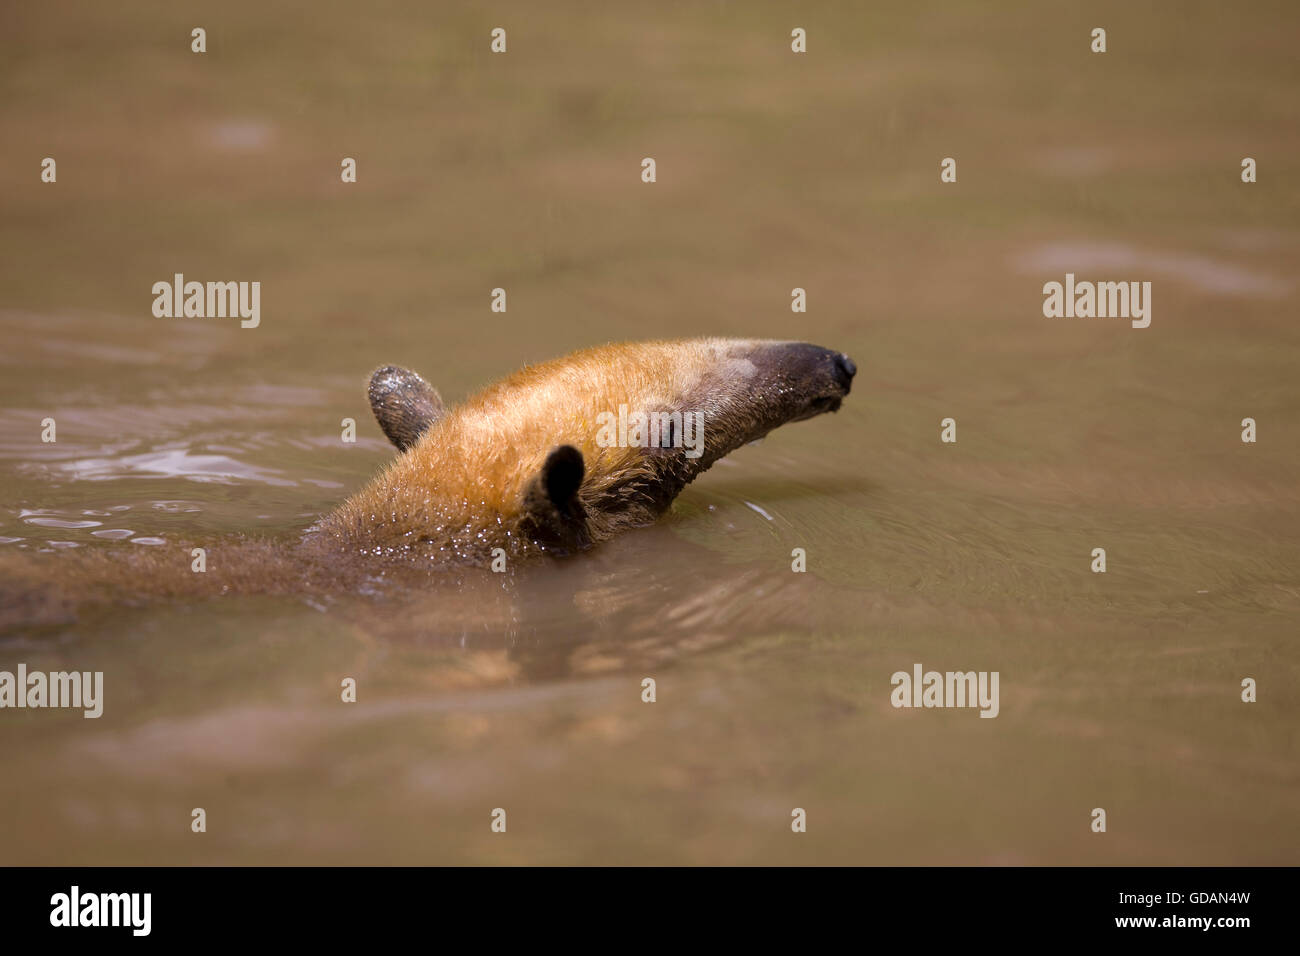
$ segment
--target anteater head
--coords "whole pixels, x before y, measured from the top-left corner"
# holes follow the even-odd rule
[[[370,385],[370,403],[383,430],[404,454],[368,488],[344,505],[325,525],[364,548],[436,551],[462,560],[483,561],[494,546],[516,555],[532,552],[566,553],[587,547],[627,527],[648,523],[665,510],[684,486],[726,454],[781,425],[837,410],[850,389],[857,367],[846,355],[806,343],[712,338],[603,346],[522,370],[447,412],[435,391],[415,373],[389,366],[374,373]]]

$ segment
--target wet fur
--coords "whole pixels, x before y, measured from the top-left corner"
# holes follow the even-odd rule
[[[428,585],[427,572],[489,566],[494,548],[503,548],[511,568],[527,558],[581,551],[632,527],[649,524],[665,511],[683,487],[728,452],[777,426],[837,408],[854,370],[845,356],[803,344],[729,338],[608,345],[521,370],[449,411],[423,378],[391,366],[372,376],[370,398],[385,431],[399,449],[406,448],[376,478],[295,542],[237,538],[171,543],[165,548],[116,548],[57,555],[6,555],[0,558],[0,628],[59,626],[75,618],[77,605],[92,603],[138,604],[161,598],[195,598],[242,594],[317,596],[368,590],[382,577],[386,588]],[[595,417],[624,405],[639,411],[689,410],[705,413],[705,449],[700,459],[687,459],[680,448],[599,447]],[[191,547],[207,548],[207,572],[193,573],[189,565]],[[572,484],[572,494],[556,498],[555,489]]]
[[[802,384],[795,374],[773,374],[769,368],[782,348],[814,349],[800,344],[728,338],[605,345],[521,370],[443,415],[376,479],[326,519],[320,532],[343,548],[379,556],[406,555],[429,561],[487,564],[498,547],[513,561],[548,552],[565,554],[597,544],[625,530],[654,522],[688,483],[736,446],[755,439],[807,409],[788,407]],[[701,459],[688,459],[680,448],[599,447],[597,415],[616,412],[621,404],[633,410],[703,412],[707,443]],[[551,514],[539,480],[558,448],[567,447],[578,452],[583,471],[575,499]]]

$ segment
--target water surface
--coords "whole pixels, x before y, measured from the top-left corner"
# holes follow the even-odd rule
[[[103,670],[105,715],[13,710],[0,714],[0,861],[8,863],[1295,863],[1300,584],[1297,128],[1294,6],[1103,5],[1084,17],[1044,4],[778,5],[497,5],[511,52],[492,58],[482,11],[394,2],[369,15],[233,2],[210,21],[207,56],[187,52],[193,13],[150,5],[55,4],[0,13],[0,176],[0,557],[5,563],[0,668]],[[861,371],[841,412],[789,427],[725,460],[688,489],[665,520],[574,560],[503,576],[468,571],[417,582],[384,574],[334,593],[155,597],[129,573],[145,552],[186,562],[196,541],[219,563],[249,538],[287,545],[393,457],[364,401],[368,371],[386,362],[414,366],[454,401],[524,364],[604,341],[706,334],[803,339],[850,353]],[[1001,715],[892,709],[890,675],[914,665],[1001,672]],[[1043,318],[1041,286],[1065,274],[1153,282],[1153,324]],[[150,287],[174,274],[263,282],[263,322],[154,319]],[[40,598],[90,554],[125,571],[111,602]],[[1086,52],[1093,19],[1109,26],[1111,53]],[[810,54],[789,54],[791,26],[809,28]],[[938,183],[942,157],[958,157],[958,184]],[[57,185],[36,179],[44,155],[58,157]],[[358,183],[337,181],[342,156],[358,158]],[[1259,183],[1238,181],[1245,155],[1260,161]],[[1259,680],[1259,703],[1239,702],[1242,678]],[[488,831],[494,807],[508,809],[508,835]],[[793,287],[808,289],[809,312],[789,312]],[[790,833],[791,808],[808,810],[808,833]],[[208,833],[190,833],[191,808],[207,809]],[[658,159],[658,183],[639,182],[645,155]],[[509,312],[488,311],[494,287],[508,289]],[[358,703],[339,701],[342,678],[358,680]],[[1088,830],[1097,806],[1111,815],[1105,836]],[[957,444],[938,441],[944,417],[957,419]],[[58,443],[40,443],[43,418],[57,419]],[[1094,547],[1107,549],[1107,574],[1089,572]],[[807,550],[808,573],[791,573],[791,549]],[[642,678],[657,679],[658,702],[641,703]],[[1259,442],[1239,441],[1246,416],[1258,420]],[[358,421],[357,443],[339,441],[346,417]]]

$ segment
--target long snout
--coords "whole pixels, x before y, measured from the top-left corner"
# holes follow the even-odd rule
[[[783,342],[765,346],[762,359],[777,376],[787,379],[790,384],[811,394],[831,389],[841,396],[848,394],[857,371],[857,364],[847,354],[808,343],[796,342]]]

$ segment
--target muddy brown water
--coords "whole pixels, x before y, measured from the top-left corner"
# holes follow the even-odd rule
[[[0,177],[0,552],[11,580],[59,585],[86,553],[129,569],[134,553],[210,541],[210,561],[248,537],[290,542],[393,456],[365,406],[365,375],[385,362],[416,367],[452,401],[526,363],[608,340],[709,334],[802,339],[848,352],[861,371],[841,412],[785,428],[734,454],[685,491],[666,520],[573,560],[504,576],[468,572],[417,583],[384,575],[338,594],[143,599],[126,572],[114,602],[5,607],[0,668],[103,670],[105,714],[0,710],[0,863],[1295,863],[1300,594],[1297,78],[1294,6],[1103,5],[1087,15],[1048,5],[693,6],[498,5],[510,52],[493,58],[482,11],[395,3],[373,17],[233,3],[209,20],[209,54],[189,53],[190,12],[148,6],[30,5],[0,13]],[[176,273],[263,282],[262,324],[152,317],[150,286]],[[1153,322],[1043,318],[1041,285],[1071,271],[1081,278],[1152,281]],[[913,667],[1000,672],[1000,715],[890,707],[890,674]],[[1093,19],[1109,27],[1110,53],[1086,52]],[[793,25],[809,29],[809,54],[788,52]],[[341,157],[358,158],[358,183],[339,183]],[[1241,157],[1258,159],[1259,183],[1240,183]],[[944,156],[958,158],[958,183],[938,182]],[[43,156],[58,159],[57,184],[38,181]],[[791,288],[808,289],[808,313],[790,313]],[[1089,832],[1092,808],[1108,809],[1108,833]],[[642,157],[657,158],[658,183],[640,183]],[[957,444],[938,441],[942,418],[957,419]],[[1241,418],[1258,420],[1259,442],[1241,443]],[[488,311],[494,287],[508,289],[508,312]],[[357,679],[358,703],[339,701],[342,678]],[[808,833],[790,833],[793,807],[808,811]],[[489,832],[495,807],[508,810],[507,835]],[[807,549],[808,573],[791,573],[791,549]],[[1244,677],[1258,680],[1258,703],[1239,701]],[[339,441],[343,417],[359,422],[357,443]],[[193,807],[207,810],[208,832],[189,832]],[[1089,572],[1094,547],[1107,549],[1107,573]],[[57,443],[39,441],[44,417],[57,419]],[[658,702],[641,702],[642,678],[657,679]]]

